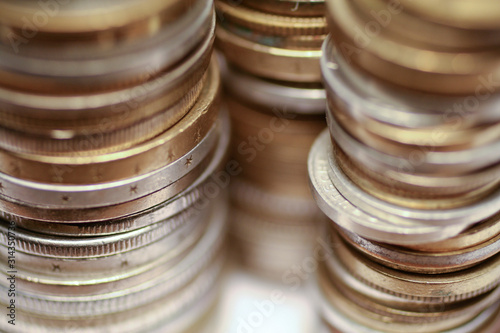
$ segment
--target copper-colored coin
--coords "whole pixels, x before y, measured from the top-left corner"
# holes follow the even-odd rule
[[[100,132],[76,135],[73,130],[52,130],[52,137],[33,135],[25,132],[15,131],[0,127],[0,136],[4,138],[0,143],[0,148],[8,151],[20,153],[54,155],[65,154],[81,155],[104,154],[125,150],[143,142],[147,141],[164,132],[180,120],[192,107],[200,95],[206,78],[202,77],[192,88],[184,93],[182,98],[173,105],[156,113],[150,117],[141,119],[130,126],[116,130],[106,131],[112,126],[107,126],[108,122],[113,122],[113,116],[100,118],[101,123],[107,125],[99,126],[104,130]],[[142,114],[138,109],[130,110],[128,114]],[[154,108],[146,108],[150,111]],[[124,115],[127,119],[135,116],[128,117]],[[64,137],[67,133],[68,137]]]
[[[141,30],[136,26],[143,26],[144,31],[151,31],[145,27],[151,26],[150,21],[170,18],[170,20],[177,18],[180,13],[176,11],[181,8],[188,9],[192,4],[192,0],[158,0],[148,1],[148,6],[144,6],[141,1],[133,0],[123,1],[120,5],[108,0],[101,1],[87,1],[77,7],[61,5],[57,14],[41,26],[41,32],[62,33],[111,33],[110,29],[120,30],[127,27],[136,33]],[[22,20],[23,16],[35,15],[40,8],[38,2],[28,1],[22,3],[3,1],[0,5],[0,9],[3,14],[2,25],[14,29],[21,30],[26,23]],[[160,20],[157,24],[163,22]]]
[[[481,313],[465,313],[465,316],[461,316],[449,318],[444,318],[441,320],[422,320],[411,323],[400,322],[391,318],[386,314],[377,313],[366,309],[350,300],[329,280],[325,273],[321,273],[319,281],[321,291],[324,295],[323,311],[323,315],[327,322],[334,327],[342,327],[339,332],[349,332],[349,329],[356,332],[366,331],[372,333],[388,333],[413,332],[417,333],[440,332],[444,331],[449,332],[463,333],[470,332],[469,328],[479,329],[483,326],[485,322],[492,319],[496,314],[496,306]],[[463,324],[465,329],[460,329]]]
[[[497,256],[485,261],[481,264],[465,270],[448,274],[435,275],[408,273],[385,267],[366,258],[349,247],[342,241],[337,243],[336,252],[343,265],[359,280],[385,293],[396,295],[403,298],[427,300],[432,302],[451,303],[470,299],[485,293],[495,288],[500,282],[497,271],[500,267],[498,263],[500,257]]]
[[[274,35],[269,35],[265,33],[251,30],[236,23],[225,21],[220,22],[220,27],[228,31],[249,41],[268,46],[282,49],[305,50],[315,50],[320,49],[322,44],[326,37],[326,34],[316,35],[288,35],[284,36]]]

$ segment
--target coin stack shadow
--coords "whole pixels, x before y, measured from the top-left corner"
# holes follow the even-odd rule
[[[232,206],[230,220],[231,245],[238,253],[240,262],[253,273],[279,279],[287,270],[300,268],[303,261],[310,257],[324,217],[315,204],[310,193],[307,176],[307,154],[315,138],[325,127],[325,92],[320,82],[321,78],[319,63],[322,42],[326,36],[326,20],[324,16],[325,1],[303,4],[296,8],[297,1],[242,1],[238,2],[221,0],[215,2],[218,20],[216,45],[228,61],[222,71],[225,101],[231,115],[233,128],[232,141],[232,156],[241,167],[241,173],[231,186],[231,196]]]
[[[212,174],[223,171],[229,148],[230,122],[228,112],[220,112],[220,78],[218,65],[212,55],[215,32],[215,12],[212,2],[203,0],[134,0],[116,4],[106,1],[90,2],[76,6],[59,4],[49,13],[37,7],[42,2],[16,3],[0,1],[2,40],[0,47],[0,225],[1,262],[0,301],[3,310],[0,330],[10,332],[187,332],[209,319],[217,294],[218,279],[224,262],[224,245],[227,217],[227,194],[212,180]],[[28,23],[36,28],[28,31]]]
[[[458,4],[443,5],[445,1],[391,2],[372,0],[327,0],[330,35],[324,43],[321,67],[328,102],[327,115],[328,129],[322,133],[312,147],[308,161],[309,175],[316,201],[325,214],[331,219],[330,252],[325,258],[318,277],[323,319],[331,332],[466,332],[491,333],[500,331],[500,148],[498,104],[500,100],[496,84],[500,38],[498,20],[483,20],[473,16],[485,9],[470,5],[470,19],[459,19],[465,12],[458,9]],[[491,3],[494,14],[498,16],[500,5]]]

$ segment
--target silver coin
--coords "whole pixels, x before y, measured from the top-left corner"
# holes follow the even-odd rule
[[[133,308],[127,311],[100,316],[87,315],[69,320],[61,316],[43,316],[27,313],[21,310],[17,310],[16,326],[12,329],[6,321],[0,322],[0,329],[15,333],[50,333],[54,332],[67,333],[118,333],[157,332],[187,333],[185,331],[211,308],[216,300],[218,288],[218,279],[220,275],[220,267],[218,263],[204,271],[187,285],[174,294],[170,294],[153,302],[149,302],[138,308]]]
[[[310,180],[313,194],[320,209],[333,221],[340,226],[365,238],[391,244],[403,245],[408,244],[423,244],[442,240],[453,237],[457,235],[464,230],[463,226],[426,225],[419,223],[392,223],[381,219],[367,213],[359,209],[341,195],[332,182],[328,174],[330,167],[328,159],[328,153],[332,148],[329,133],[326,129],[318,138],[312,147],[308,160],[308,167]]]
[[[379,169],[384,168],[399,171],[410,169],[412,172],[431,175],[441,175],[445,174],[451,176],[475,172],[481,169],[496,165],[500,162],[500,157],[491,153],[500,150],[500,142],[494,142],[488,145],[475,148],[470,150],[444,152],[428,151],[424,151],[417,149],[409,149],[406,156],[397,156],[375,149],[364,144],[355,139],[341,127],[332,115],[332,112],[327,105],[327,118],[328,126],[332,135],[338,144],[346,154],[360,163],[367,165],[374,165]],[[412,154],[416,154],[419,158],[413,161]]]
[[[331,180],[335,186],[344,197],[361,210],[380,218],[395,223],[404,223],[413,222],[431,225],[454,226],[459,226],[466,227],[486,219],[497,213],[500,206],[500,188],[481,201],[468,206],[458,208],[443,210],[421,210],[404,207],[389,203],[375,197],[365,192],[350,181],[340,168],[334,156],[336,148],[331,145],[327,148],[328,152],[329,166],[328,172]]]
[[[194,205],[201,206],[199,189],[190,192],[186,191],[181,193],[173,199],[164,203],[141,212],[137,214],[118,219],[108,220],[100,222],[80,223],[74,223],[76,224],[47,222],[26,219],[15,221],[17,227],[40,234],[59,236],[78,237],[91,237],[111,235],[128,232],[148,226],[166,220],[176,220],[176,215],[180,214]],[[6,220],[10,220],[7,216]]]
[[[33,208],[29,206],[9,202],[0,200],[0,217],[4,219],[18,223],[23,223],[26,219],[28,224],[31,221],[43,221],[53,223],[85,223],[103,221],[125,217],[136,214],[140,214],[144,211],[158,205],[169,205],[167,201],[173,204],[172,209],[176,209],[175,206],[180,205],[181,210],[191,205],[199,199],[207,199],[205,184],[216,171],[220,169],[228,150],[229,145],[230,133],[229,116],[226,110],[222,111],[219,119],[220,129],[219,139],[214,154],[204,167],[205,162],[195,167],[204,169],[203,173],[193,182],[186,183],[185,177],[165,188],[155,192],[146,197],[141,198],[121,204],[108,207],[80,209],[51,209]]]
[[[16,259],[17,281],[20,288],[27,292],[32,291],[37,293],[47,292],[78,284],[80,293],[90,289],[95,291],[103,289],[107,290],[113,285],[134,284],[136,280],[144,279],[140,275],[149,270],[149,277],[161,274],[175,265],[177,261],[192,249],[199,240],[206,228],[206,224],[196,224],[191,232],[184,234],[182,228],[178,232],[162,240],[143,247],[125,252],[120,252],[115,255],[94,257],[64,259],[66,258],[39,257],[17,251]],[[162,268],[152,269],[158,264],[162,264]],[[173,244],[169,244],[170,237]],[[34,284],[28,281],[37,281]],[[2,260],[6,258],[2,256]]]
[[[470,267],[480,263],[497,254],[500,253],[500,234],[486,242],[470,248],[459,251],[432,253],[425,253],[404,248],[394,248],[365,239],[347,230],[343,230],[342,233],[369,255],[374,260],[386,266],[408,272],[436,274],[449,273]]]
[[[478,106],[474,108],[473,112],[463,112],[467,98],[458,96],[434,95],[400,89],[392,85],[387,85],[371,76],[360,71],[349,65],[329,37],[323,45],[323,56],[321,60],[321,65],[325,86],[329,93],[329,97],[336,103],[342,103],[356,119],[371,118],[384,123],[407,128],[426,128],[440,126],[447,122],[459,120],[471,126],[486,122],[500,122],[500,96],[493,94],[486,99],[473,98],[473,102],[477,101]],[[462,108],[453,107],[457,105]]]
[[[137,199],[157,191],[170,185],[190,172],[206,159],[215,148],[218,140],[219,130],[215,124],[207,135],[191,150],[182,157],[159,169],[145,174],[122,180],[107,183],[84,185],[64,185],[32,182],[0,173],[0,180],[3,186],[2,197],[6,200],[18,202],[34,207],[53,209],[80,209],[109,206]],[[61,202],[62,196],[69,196],[73,199],[69,202]],[[187,167],[185,161],[191,158],[191,164]]]
[[[361,324],[356,322],[340,311],[340,304],[332,304],[324,295],[320,290],[319,293],[321,301],[320,310],[325,321],[334,328],[342,332],[371,333],[388,333],[385,331],[381,331],[367,327]],[[482,329],[487,322],[499,314],[498,305],[494,305],[480,313],[477,317],[462,326],[448,330],[442,331],[442,333],[465,333],[478,332],[479,329]],[[428,332],[427,328],[422,326],[417,332],[417,327],[412,327],[413,331],[411,332],[419,333],[424,333]],[[492,333],[495,331],[490,331],[488,333]]]
[[[19,308],[30,313],[53,316],[76,317],[108,314],[123,311],[146,304],[170,293],[175,293],[179,288],[195,277],[207,267],[217,267],[215,261],[223,245],[227,223],[227,207],[224,196],[217,201],[206,232],[200,240],[174,265],[165,265],[163,257],[153,263],[155,265],[142,270],[142,274],[135,274],[127,279],[119,274],[115,276],[109,276],[107,280],[97,281],[89,279],[86,283],[75,279],[54,281],[35,278],[29,280],[17,279],[18,289],[16,300]],[[6,291],[0,297],[0,302],[8,302],[6,285],[0,281],[0,290]],[[219,260],[219,266],[223,261]]]
[[[96,238],[86,238],[82,239],[53,237],[48,238],[22,234],[17,230],[16,248],[17,270],[19,279],[29,279],[37,276],[40,281],[47,279],[59,280],[72,279],[70,284],[78,280],[82,284],[91,280],[95,283],[112,275],[118,274],[123,277],[136,272],[141,267],[160,258],[164,258],[168,255],[174,258],[184,251],[188,251],[200,238],[206,230],[206,212],[200,212],[199,216],[192,216],[184,215],[185,221],[176,220],[177,226],[161,222],[149,227],[138,229],[128,233]],[[0,258],[7,260],[1,253]]]

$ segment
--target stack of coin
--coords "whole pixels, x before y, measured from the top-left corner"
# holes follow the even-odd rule
[[[325,92],[322,86],[319,63],[322,43],[326,36],[325,1],[239,1],[216,1],[219,23],[216,44],[225,56],[228,64],[223,71],[226,104],[230,112],[233,125],[232,155],[241,168],[240,175],[233,183],[231,189],[232,208],[231,219],[231,231],[234,248],[238,251],[241,261],[255,273],[278,277],[295,265],[299,265],[311,255],[323,216],[315,204],[310,193],[307,176],[307,154],[315,138],[324,127]]]
[[[322,308],[324,319],[333,332],[385,332],[462,332],[495,333],[500,327],[500,291],[498,278],[500,274],[500,256],[490,254],[499,248],[498,236],[474,247],[465,248],[461,247],[470,235],[455,238],[445,245],[428,252],[383,244],[368,240],[348,231],[340,229],[332,232],[331,239],[333,250],[319,274],[319,282],[322,295]]]
[[[188,332],[206,318],[217,296],[217,282],[224,260],[224,239],[227,216],[227,197],[211,175],[222,172],[229,146],[229,115],[219,111],[220,76],[217,62],[212,57],[215,28],[215,14],[212,2],[203,0],[129,0],[118,3],[108,0],[79,2],[22,2],[0,1],[0,39],[0,133],[0,240],[3,277],[0,282],[0,302],[7,315],[0,322],[2,332]]]
[[[319,277],[323,300],[323,317],[333,332],[498,332],[500,328],[500,213],[500,156],[497,152],[500,144],[497,83],[498,67],[496,57],[500,43],[498,22],[491,18],[500,9],[496,3],[481,0],[478,7],[466,2],[426,1],[332,0],[328,2],[328,18],[332,36],[324,44],[321,66],[328,100],[327,117],[329,130],[320,135],[309,155],[309,175],[317,203],[334,223],[331,235],[332,255],[327,259]]]
[[[247,72],[260,77],[290,82],[321,82],[321,75],[319,60],[321,53],[321,45],[327,34],[326,20],[324,16],[325,6],[324,0],[305,1],[299,0],[241,0],[237,1],[225,0],[216,0],[216,6],[218,19],[217,44],[226,57],[228,61]]]

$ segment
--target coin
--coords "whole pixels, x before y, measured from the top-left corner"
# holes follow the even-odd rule
[[[126,43],[102,49],[100,56],[95,49],[90,48],[65,48],[63,53],[56,43],[56,50],[51,51],[44,47],[36,55],[32,50],[28,50],[27,54],[16,53],[10,48],[0,48],[0,85],[23,91],[28,90],[43,93],[52,93],[56,91],[65,94],[111,90],[140,83],[149,76],[143,74],[150,72],[156,76],[162,71],[170,67],[183,58],[206,36],[213,22],[213,3],[197,0],[192,7],[173,24],[155,34],[150,38],[146,38],[133,43]],[[89,54],[82,59],[82,54],[88,49]],[[161,1],[156,2],[161,5]]]
[[[420,17],[456,27],[462,27],[472,29],[485,29],[492,28],[496,29],[499,27],[498,22],[498,14],[499,4],[492,0],[483,0],[473,3],[467,0],[454,1],[453,6],[449,6],[447,10],[439,6],[435,6],[435,2],[427,0],[422,1],[417,4],[407,0],[403,0],[402,4],[412,11],[419,15]]]
[[[471,225],[492,216],[498,212],[498,205],[497,201],[500,200],[500,193],[497,188],[489,195],[481,201],[459,208],[430,210],[424,209],[412,209],[392,204],[379,199],[362,191],[353,184],[343,173],[333,155],[335,152],[333,148],[329,155],[330,168],[328,172],[331,180],[339,190],[340,193],[355,205],[375,216],[396,223],[406,223],[411,220],[420,223],[434,225],[438,224],[443,225],[459,225],[466,226]]]
[[[308,162],[309,177],[316,202],[331,220],[330,255],[320,267],[319,280],[323,319],[331,332],[489,332],[496,329],[500,294],[498,275],[498,204],[496,200],[499,181],[497,154],[499,118],[495,106],[498,102],[497,87],[492,86],[497,74],[498,29],[490,20],[494,15],[484,14],[484,25],[478,24],[478,13],[495,7],[486,0],[466,14],[466,8],[473,5],[465,0],[451,4],[446,0],[419,4],[381,0],[327,0],[327,18],[330,34],[323,46],[321,67],[327,98],[326,114],[329,132],[322,133],[312,147]]]
[[[378,175],[374,172],[366,173],[349,160],[340,149],[335,149],[336,161],[340,168],[353,183],[364,191],[373,196],[389,203],[413,209],[435,210],[444,209],[451,209],[471,205],[486,197],[497,188],[497,182],[492,182],[479,188],[471,189],[467,192],[451,195],[444,195],[438,192],[427,189],[422,190],[418,189],[411,191],[404,189],[398,187],[396,182],[389,185],[387,179],[384,183],[377,181],[384,175]],[[372,178],[374,174],[378,176]]]
[[[312,147],[308,161],[308,169],[313,195],[319,207],[330,219],[344,228],[369,239],[391,244],[404,245],[434,242],[453,237],[460,233],[465,228],[462,226],[455,226],[435,225],[416,223],[405,221],[405,223],[392,223],[376,217],[365,212],[359,209],[343,197],[335,187],[332,182],[328,174],[330,168],[328,160],[328,151],[330,151],[331,143],[328,131],[324,131],[318,138]]]
[[[448,25],[443,22],[438,22],[423,16],[412,10],[412,6],[410,2],[402,1],[398,3],[381,0],[358,0],[354,2],[356,9],[360,11],[366,18],[374,20],[379,19],[386,31],[403,42],[408,43],[415,43],[426,44],[436,49],[471,50],[498,46],[500,36],[494,28],[490,27],[487,29],[478,29],[458,28],[460,24],[453,26],[454,24]],[[449,8],[453,8],[445,14],[450,15],[452,10],[455,10],[456,2]]]
[[[279,83],[249,75],[237,69],[230,67],[224,62],[221,65],[224,87],[231,95],[251,104],[257,104],[262,107],[272,110],[275,109],[284,111],[288,113],[301,114],[323,114],[325,110],[326,96],[325,91],[321,85],[292,85],[281,82]]]
[[[233,174],[234,165],[226,164],[230,133],[228,112],[220,111],[218,64],[212,56],[215,26],[213,2],[194,0],[182,1],[174,0],[142,2],[127,0],[119,6],[109,1],[90,1],[70,4],[33,2],[0,4],[9,16],[0,22],[0,38],[13,33],[24,33],[30,16],[37,20],[49,10],[56,10],[53,20],[37,29],[28,45],[18,52],[5,42],[0,48],[0,109],[0,154],[5,167],[0,175],[0,243],[12,250],[0,253],[0,258],[8,263],[1,271],[16,280],[14,296],[9,294],[11,281],[0,282],[0,304],[7,307],[15,299],[15,320],[0,322],[0,330],[16,332],[190,332],[204,325],[215,304],[225,262],[225,245],[228,215],[227,185],[220,179]]]
[[[177,201],[181,202],[175,203],[172,208],[164,207],[167,212],[179,205],[183,207],[189,206],[201,198],[207,198],[206,191],[204,187],[212,174],[219,170],[224,162],[229,143],[228,115],[222,112],[221,123],[221,127],[222,133],[219,138],[218,146],[211,160],[205,162],[195,167],[194,173],[190,173],[165,188],[153,193],[148,196],[110,206],[82,209],[42,209],[0,199],[0,214],[8,220],[19,221],[22,223],[26,218],[28,221],[37,220],[49,222],[76,223],[86,223],[121,218],[127,216],[134,218],[143,211],[151,208],[157,205],[161,205],[168,201],[165,205]],[[183,191],[185,191],[183,195],[178,195]],[[203,173],[198,174],[199,170]]]
[[[254,10],[243,5],[237,6],[226,1],[219,0],[215,3],[218,14],[219,27],[217,34],[216,44],[224,55],[227,61],[246,72],[260,77],[282,81],[297,82],[320,82],[321,78],[318,64],[318,60],[321,54],[320,45],[326,35],[327,30],[326,21],[323,15],[317,16],[295,16],[277,15],[262,11]]]
[[[416,47],[411,45],[395,42],[382,33],[383,29],[375,20],[366,22],[355,13],[351,5],[344,1],[328,1],[332,36],[341,47],[344,56],[371,74],[397,85],[422,91],[466,95],[474,92],[478,85],[478,76],[488,76],[491,72],[495,77],[498,65],[496,51],[468,52],[457,53],[449,51],[435,51],[424,45]],[[370,22],[374,23],[380,32],[376,34],[369,33],[369,37],[363,33],[364,27]],[[361,30],[363,42],[357,42],[357,35]],[[394,57],[395,53],[399,57]]]
[[[240,68],[257,76],[284,81],[301,82],[319,82],[321,79],[321,75],[318,61],[321,55],[321,50],[304,50],[282,49],[270,46],[259,44],[245,39],[224,29],[223,27],[219,27],[217,31],[217,37],[216,44],[220,50],[224,53],[228,60],[236,65]]]
[[[223,17],[222,24],[227,21],[232,22],[253,31],[272,36],[305,35],[325,35],[327,32],[326,20],[322,14],[317,17],[295,17],[272,15],[266,12],[253,10],[244,6],[237,6],[231,5],[229,1],[225,0],[216,0],[215,5],[220,17]]]
[[[243,0],[241,4],[264,12],[282,15],[297,16],[323,16],[326,8],[324,0],[270,0]]]
[[[166,73],[162,76],[151,78],[149,82],[142,85],[97,95],[65,96],[36,95],[25,92],[19,93],[10,91],[0,88],[2,108],[2,125],[17,131],[24,131],[37,135],[44,135],[52,137],[53,127],[57,127],[66,137],[95,135],[105,131],[115,131],[132,125],[139,120],[150,117],[163,110],[161,108],[169,108],[179,101],[189,88],[193,88],[203,77],[210,62],[210,39],[207,39],[205,44],[200,46],[199,50],[186,59],[182,64]]]
[[[215,121],[218,109],[219,75],[216,63],[214,60],[201,96],[188,114],[179,122],[162,134],[146,142],[123,151],[102,155],[75,157],[37,155],[33,154],[16,154],[0,151],[1,160],[0,171],[11,176],[40,182],[74,184],[96,183],[96,175],[99,182],[118,180],[155,170],[187,153],[205,136]],[[166,160],[158,160],[156,156],[165,156]],[[56,171],[67,169],[71,171],[61,173]]]
[[[349,244],[378,263],[397,270],[425,274],[441,274],[454,272],[474,266],[494,256],[500,252],[500,234],[495,236],[489,240],[476,246],[458,250],[453,252],[438,252],[440,253],[412,251],[403,247],[396,247],[378,243],[362,238],[357,235],[346,230],[340,230],[339,233]]]
[[[443,323],[442,321],[411,324],[400,323],[392,321],[389,323],[382,319],[384,316],[374,314],[347,300],[334,285],[330,284],[325,278],[320,278],[320,290],[322,301],[322,309],[326,321],[334,330],[338,329],[342,332],[347,332],[351,331],[376,333],[387,332],[400,332],[405,330],[424,333],[433,332],[466,333],[475,331],[484,327],[486,323],[494,318],[498,312],[498,304],[494,305],[480,313],[468,322],[464,323],[462,318],[455,318]],[[463,325],[460,325],[461,321]]]
[[[470,248],[478,245],[482,243],[487,242],[500,232],[500,224],[497,223],[500,216],[498,213],[485,221],[483,221],[468,228],[458,235],[454,237],[435,243],[430,242],[426,244],[422,244],[415,246],[410,245],[409,248],[424,252],[452,252]]]

